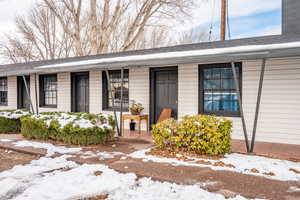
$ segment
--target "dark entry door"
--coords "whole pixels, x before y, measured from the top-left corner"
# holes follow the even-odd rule
[[[174,67],[170,68],[159,68],[151,69],[151,97],[152,101],[151,110],[151,121],[152,123],[156,123],[161,113],[164,108],[168,108],[172,109],[172,116],[173,118],[177,118],[177,113],[178,89],[178,72],[177,67]]]
[[[18,109],[25,109],[30,110],[30,99],[27,93],[23,78],[24,77],[18,77],[17,80],[18,100],[17,98],[18,105]],[[25,77],[29,92],[30,95],[30,78],[31,77],[27,76]]]
[[[72,76],[72,112],[89,112],[89,73],[87,72],[83,72],[81,73],[73,73]]]

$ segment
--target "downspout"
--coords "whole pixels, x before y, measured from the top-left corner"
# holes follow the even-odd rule
[[[242,122],[243,129],[244,135],[246,146],[247,152],[250,152],[248,137],[247,129],[246,127],[246,123],[245,121],[243,108],[241,96],[241,92],[239,87],[239,83],[236,72],[235,64],[236,63],[232,62],[231,65],[234,78],[236,89],[237,94],[238,98],[239,106],[240,110],[240,114]]]
[[[255,143],[256,132],[257,130],[257,125],[259,114],[261,100],[262,90],[264,78],[266,64],[266,60],[265,57],[262,61],[262,67],[260,77],[258,92],[256,105],[256,109],[254,121],[253,131],[252,136],[251,147],[250,152],[253,152]]]
[[[30,102],[31,110],[32,108],[32,113],[34,113],[34,109],[31,97],[30,96],[29,90],[26,80],[25,76],[23,74],[22,78],[23,76],[23,81],[25,86],[26,92]]]
[[[114,113],[114,117],[116,122],[117,132],[119,136],[120,134],[120,130],[119,128],[117,116],[114,102],[114,98],[111,86],[111,83],[109,75],[108,69],[105,69],[107,79],[108,85],[108,89],[111,95],[112,101],[112,108]]]
[[[121,101],[120,110],[121,108],[120,113],[120,129],[119,136],[122,136],[123,118],[122,114],[123,116],[123,94],[124,78],[124,68],[122,68],[121,71]]]
[[[35,92],[36,106],[36,113],[39,114],[39,103],[37,89],[37,75],[35,72]]]

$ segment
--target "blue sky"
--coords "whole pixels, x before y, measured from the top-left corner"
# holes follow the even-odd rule
[[[258,36],[267,35],[280,34],[281,32],[281,22],[282,18],[281,13],[281,9],[278,9],[274,10],[260,13],[256,13],[251,15],[232,18],[229,19],[230,30],[231,34],[231,38],[242,38]],[[214,23],[213,28],[213,32],[214,38],[218,38],[219,33],[220,21]],[[205,24],[207,25],[200,26],[200,29],[209,29],[210,24]]]

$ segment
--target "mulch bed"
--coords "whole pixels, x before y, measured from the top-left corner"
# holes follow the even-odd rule
[[[146,154],[153,155],[160,157],[169,158],[181,158],[177,156],[179,154],[185,157],[192,157],[202,159],[218,160],[225,157],[223,156],[225,155],[212,155],[197,153],[199,152],[187,151],[179,150],[168,148],[160,149],[162,148],[154,148],[150,150],[152,151],[146,153]]]
[[[223,156],[225,155],[215,155],[199,154],[195,152],[189,152],[178,150],[170,149],[166,149],[154,148],[145,154],[150,155],[151,155],[163,158],[174,158],[178,160],[185,161],[196,161],[192,158],[205,159],[214,160],[218,160],[225,157]],[[227,164],[221,161],[213,162],[203,160],[199,160],[195,162],[198,164],[224,167],[235,168],[235,166],[231,164]]]

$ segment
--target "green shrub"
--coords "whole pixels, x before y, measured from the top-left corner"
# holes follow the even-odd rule
[[[155,145],[160,148],[174,148],[187,151],[194,151],[200,153],[215,155],[229,153],[230,151],[231,143],[232,121],[214,116],[206,115],[198,115],[196,116],[185,116],[182,120],[178,122],[173,119],[169,119],[161,122],[153,126],[152,133],[153,140]]]
[[[61,141],[67,144],[84,145],[93,145],[97,144],[104,143],[112,139],[114,132],[115,122],[111,116],[106,117],[100,114],[74,113],[69,113],[54,112],[50,113],[43,113],[40,115],[29,115],[21,119],[22,126],[21,131],[24,137],[31,139],[40,139],[45,140],[50,139],[54,140]],[[86,127],[81,127],[77,122],[83,120],[87,120],[91,125]],[[97,126],[100,124],[109,124],[111,127]],[[65,120],[64,125],[60,124],[59,120]]]
[[[30,116],[26,116],[26,117],[21,118],[21,132],[24,137],[30,139],[36,139],[45,140],[49,139],[49,132],[48,128],[46,124],[43,120],[39,119],[31,118]]]
[[[20,132],[21,126],[20,117],[24,115],[28,114],[28,112],[23,110],[1,110],[0,113],[0,133],[8,133],[6,134],[12,133],[16,133]]]
[[[11,119],[3,117],[0,117],[0,133],[16,133],[20,132],[20,127],[21,127],[20,123],[20,119]]]

